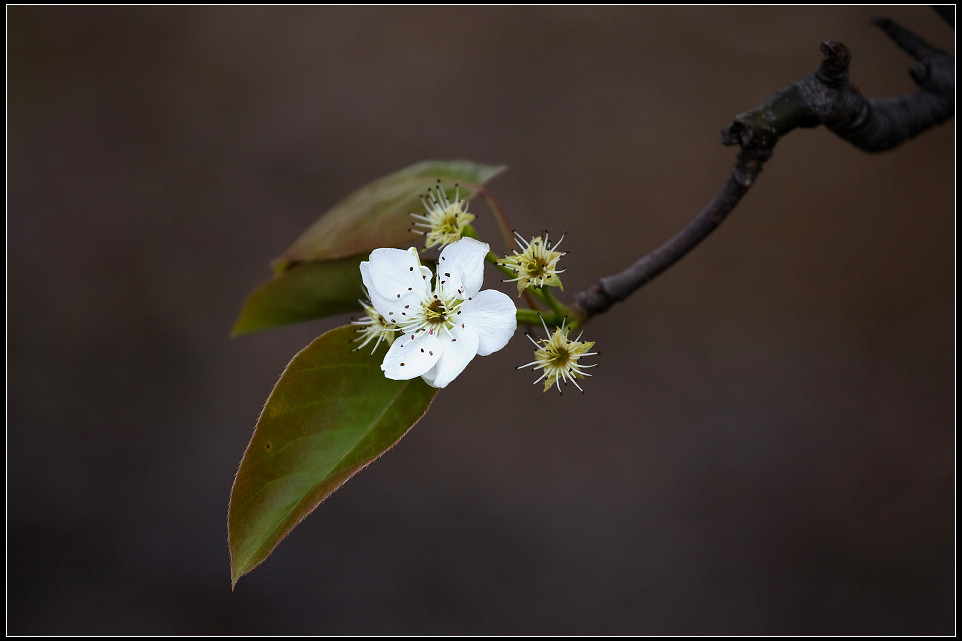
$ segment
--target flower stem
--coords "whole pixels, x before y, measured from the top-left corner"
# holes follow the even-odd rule
[[[479,187],[476,192],[483,197],[486,203],[493,213],[505,243],[506,250],[509,250],[514,243],[512,235],[511,229],[500,206],[497,202],[483,187]]]
[[[549,287],[542,287],[535,290],[539,295],[539,296],[550,308],[555,313],[555,317],[571,316],[569,308],[556,300],[552,294]]]
[[[530,326],[540,326],[541,322],[541,315],[538,311],[531,309],[517,309],[516,316],[518,323]]]

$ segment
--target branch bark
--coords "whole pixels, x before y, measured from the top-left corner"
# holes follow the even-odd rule
[[[731,125],[720,131],[721,143],[730,146],[737,145],[741,148],[729,177],[711,203],[674,237],[620,273],[602,278],[588,289],[576,295],[572,309],[579,325],[626,298],[675,263],[719,226],[756,180],[779,139],[797,127],[811,128],[823,124],[839,136],[866,152],[878,152],[893,148],[953,116],[955,88],[954,57],[935,47],[884,17],[874,21],[894,42],[918,62],[909,72],[919,89],[914,93],[894,98],[867,99],[852,84],[849,77],[850,51],[844,44],[830,41],[821,43],[823,61],[815,72],[776,92],[762,105],[735,117]]]

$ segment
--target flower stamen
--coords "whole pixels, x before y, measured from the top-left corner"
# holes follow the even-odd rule
[[[361,336],[354,341],[363,341],[353,351],[357,351],[363,348],[373,340],[377,339],[371,353],[373,354],[382,341],[389,347],[396,339],[395,332],[400,331],[396,323],[389,322],[380,314],[374,308],[370,302],[358,299],[366,314],[365,317],[351,321],[351,324],[361,326],[357,331]]]
[[[544,237],[538,236],[532,238],[530,242],[525,240],[518,232],[514,231],[515,239],[522,251],[513,250],[513,255],[505,257],[499,264],[514,272],[517,277],[502,282],[517,282],[519,296],[527,287],[537,287],[554,286],[564,289],[558,274],[565,272],[557,268],[558,261],[568,252],[558,252],[557,248],[564,239],[565,234],[551,247],[547,231],[543,231]]]
[[[459,185],[455,184],[455,197],[452,203],[437,179],[437,183],[433,189],[428,189],[427,193],[420,198],[425,210],[425,215],[410,213],[415,222],[410,231],[425,236],[425,250],[439,244],[442,247],[461,239],[465,228],[474,220],[475,216],[467,211],[468,202],[460,199]]]
[[[525,334],[535,347],[535,360],[517,368],[533,367],[534,370],[543,369],[541,376],[532,383],[536,384],[544,380],[543,392],[554,386],[561,392],[561,382],[567,385],[569,381],[583,393],[583,388],[578,384],[578,380],[592,375],[583,370],[597,366],[597,364],[586,365],[579,362],[582,357],[597,355],[597,352],[589,352],[595,342],[581,342],[582,332],[574,341],[567,337],[570,330],[565,328],[566,318],[553,334],[549,331],[543,317],[540,317],[548,339],[535,339],[529,334]]]

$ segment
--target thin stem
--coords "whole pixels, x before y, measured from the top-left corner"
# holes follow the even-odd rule
[[[501,207],[493,197],[482,187],[478,188],[477,193],[482,196],[489,208],[493,213],[505,244],[506,251],[509,250],[514,243],[510,225],[508,223]]]
[[[530,326],[540,326],[541,322],[542,313],[532,309],[517,309],[516,316],[518,323]]]
[[[550,287],[543,287],[535,289],[535,292],[539,294],[542,299],[557,316],[566,316],[571,313],[567,306],[566,306],[561,303],[552,295]]]

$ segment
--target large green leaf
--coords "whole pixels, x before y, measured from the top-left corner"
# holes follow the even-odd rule
[[[309,513],[353,475],[389,449],[423,416],[437,392],[419,378],[409,381],[387,380],[380,368],[381,357],[365,351],[353,351],[354,327],[344,326],[324,333],[292,359],[268,399],[242,460],[232,488],[228,518],[232,584],[264,560],[278,544]]]
[[[368,253],[376,248],[415,245],[416,237],[409,231],[412,223],[410,214],[424,211],[419,197],[440,178],[447,191],[454,193],[453,184],[458,183],[463,200],[473,196],[480,187],[506,168],[466,161],[424,161],[370,183],[353,193],[324,214],[295,241],[273,264],[276,272],[280,272],[302,261],[340,258],[361,253]]]
[[[245,301],[232,331],[233,337],[275,327],[353,311],[362,311],[357,299],[363,296],[359,266],[360,262],[368,258],[367,253],[334,260],[303,262],[277,275],[251,292]]]

